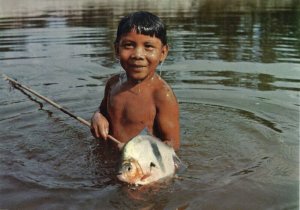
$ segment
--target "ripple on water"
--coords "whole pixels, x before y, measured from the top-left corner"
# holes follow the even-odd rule
[[[180,151],[180,156],[188,165],[187,171],[182,174],[183,178],[188,180],[206,185],[210,188],[221,187],[230,183],[235,182],[235,180],[246,176],[250,179],[264,182],[269,180],[278,179],[274,175],[274,170],[280,173],[282,167],[286,171],[281,178],[286,178],[296,180],[297,170],[297,161],[291,164],[288,158],[296,159],[293,151],[291,155],[290,146],[281,144],[281,131],[272,126],[273,123],[249,113],[245,114],[242,110],[219,106],[199,104],[181,103],[182,113],[182,148]],[[187,121],[192,121],[193,123],[185,127]],[[187,185],[189,188],[194,186]]]

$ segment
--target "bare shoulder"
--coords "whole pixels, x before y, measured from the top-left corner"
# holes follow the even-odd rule
[[[166,81],[161,78],[161,77],[157,75],[157,78],[155,82],[154,94],[154,98],[157,103],[167,103],[171,105],[175,103],[176,105],[177,103],[177,99],[172,89]]]

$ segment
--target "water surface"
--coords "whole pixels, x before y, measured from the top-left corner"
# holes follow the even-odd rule
[[[132,11],[147,10],[157,14],[168,24],[168,37],[171,50],[167,60],[158,72],[172,86],[179,100],[182,145],[178,154],[187,167],[185,171],[180,171],[177,178],[160,186],[136,188],[123,185],[115,179],[115,170],[118,154],[108,145],[100,143],[91,136],[88,128],[36,98],[11,88],[5,81],[0,81],[0,145],[1,163],[0,167],[1,185],[0,208],[5,209],[236,209],[299,209],[299,123],[300,57],[300,15],[298,0],[274,1],[235,0],[179,1],[129,1],[69,1],[40,1],[0,0],[0,71],[27,85],[84,118],[89,119],[100,103],[107,78],[121,70],[114,57],[113,48],[114,36],[119,18]]]

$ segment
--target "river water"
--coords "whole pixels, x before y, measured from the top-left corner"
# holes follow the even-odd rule
[[[0,152],[1,156],[0,175],[1,182],[0,209],[263,209],[299,209],[299,110],[300,72],[300,4],[298,0],[203,0],[127,1],[115,0],[109,1],[85,0],[38,0],[0,0],[0,73],[4,73],[48,97],[85,119],[89,119],[100,103],[107,78],[121,70],[113,54],[113,39],[119,19],[124,15],[137,10],[147,10],[160,16],[168,26],[168,37],[171,51],[163,67],[158,71],[174,90],[180,103],[181,145],[178,155],[186,165],[186,169],[178,172],[178,177],[158,186],[136,188],[121,184],[115,178],[115,170],[118,157],[115,152],[110,150],[110,146],[102,143],[92,137],[88,128],[38,99],[13,88],[6,81],[0,80]]]

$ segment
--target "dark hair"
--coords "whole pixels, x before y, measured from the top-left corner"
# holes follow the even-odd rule
[[[154,36],[159,39],[160,39],[163,45],[167,45],[167,36],[166,29],[165,25],[160,18],[153,14],[149,12],[139,11],[141,12],[138,12],[132,13],[127,16],[123,17],[120,21],[118,26],[116,39],[115,44],[119,42],[122,35],[128,33],[134,29],[138,34],[148,35],[153,37]]]

